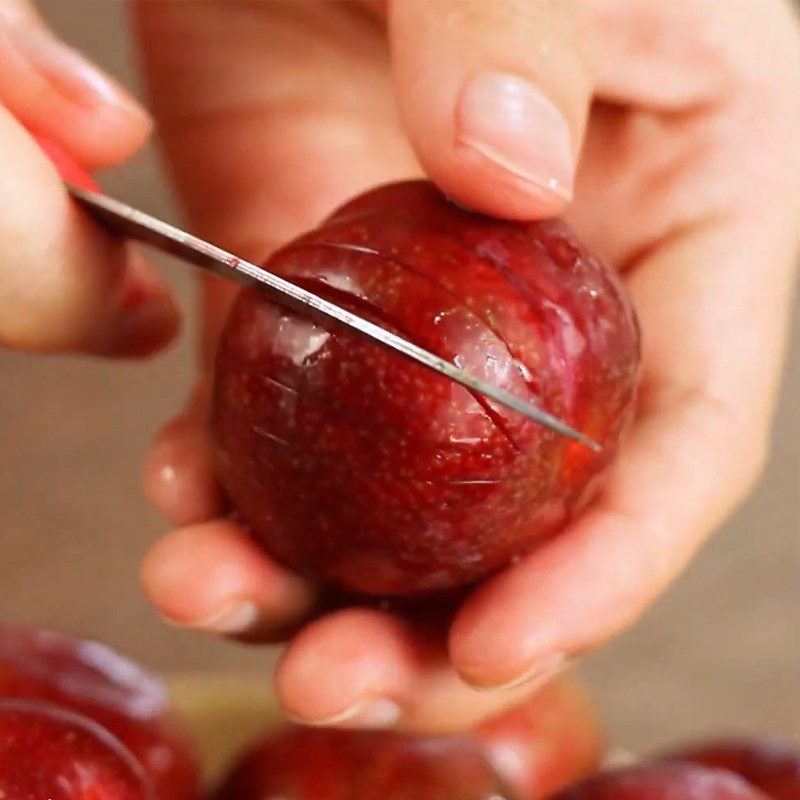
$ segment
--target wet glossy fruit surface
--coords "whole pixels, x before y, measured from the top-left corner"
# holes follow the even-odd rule
[[[733,773],[691,764],[646,764],[642,766],[599,773],[574,785],[556,796],[554,800],[766,800],[766,796]]]
[[[736,773],[776,800],[800,800],[800,748],[781,741],[766,739],[730,739],[707,742],[673,753],[669,757],[729,770]]]
[[[596,711],[586,691],[574,680],[562,677],[537,690],[532,697],[521,704],[481,723],[475,732],[496,769],[524,800],[542,800],[577,780],[599,769],[605,750],[604,741]]]
[[[218,351],[212,423],[220,478],[238,514],[276,557],[300,572],[350,591],[382,595],[402,595],[449,589],[479,580],[558,532],[584,506],[615,451],[632,412],[638,369],[638,332],[632,309],[613,273],[585,250],[563,222],[551,221],[527,224],[502,222],[465,211],[445,199],[430,183],[412,182],[381,187],[347,204],[320,227],[280,250],[267,264],[271,270],[400,334],[486,380],[539,404],[604,445],[598,455],[344,330],[328,328],[278,307],[257,290],[246,290],[233,308]]]
[[[138,762],[105,729],[85,718],[51,705],[33,701],[0,701],[0,796],[6,800],[155,800],[152,787]]]
[[[214,800],[359,800],[510,800],[511,796],[491,768],[478,745],[466,737],[409,738],[389,732],[332,730],[286,727],[269,734],[249,751],[235,767],[214,796]]]
[[[171,717],[171,711],[165,689],[159,680],[103,644],[47,631],[0,628],[0,697],[33,698],[79,712],[108,729],[136,758],[150,777],[160,800],[192,800],[199,795],[199,775],[192,748]]]

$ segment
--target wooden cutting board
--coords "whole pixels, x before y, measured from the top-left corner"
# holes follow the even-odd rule
[[[281,720],[277,703],[271,693],[269,675],[213,674],[178,675],[168,682],[177,711],[186,722],[198,745],[206,782],[211,785],[230,765],[237,754],[260,734]]]

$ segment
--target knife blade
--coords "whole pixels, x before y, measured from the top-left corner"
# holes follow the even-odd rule
[[[383,347],[391,350],[459,384],[468,390],[489,398],[559,434],[581,443],[598,453],[601,448],[592,439],[545,410],[503,389],[476,378],[457,366],[396,334],[280,277],[266,269],[243,259],[183,230],[106,195],[66,183],[71,196],[98,221],[114,232],[151,246],[218,275],[243,283],[262,287],[277,303],[303,313],[320,316],[345,326]]]

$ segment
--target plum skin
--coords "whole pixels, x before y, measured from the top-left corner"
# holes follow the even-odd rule
[[[728,770],[737,774],[775,800],[800,800],[800,751],[796,746],[774,739],[721,739],[688,747],[670,754],[667,758]]]
[[[348,203],[319,227],[278,251],[266,265],[274,272],[403,335],[485,379],[539,404],[602,444],[599,455],[340,328],[321,324],[278,306],[257,289],[245,290],[235,303],[222,334],[217,353],[211,422],[219,478],[236,512],[270,553],[298,572],[346,591],[387,597],[439,592],[476,583],[556,534],[590,502],[632,416],[639,370],[639,333],[632,307],[613,272],[586,251],[563,222],[510,223],[471,213],[449,202],[429,183],[419,181],[383,186]]]
[[[602,772],[581,781],[554,796],[553,800],[768,800],[767,796],[738,776],[728,771],[692,764],[691,763],[654,763],[628,768]]]
[[[0,700],[0,797],[15,800],[26,798],[48,798],[54,800],[156,800],[152,785],[140,763],[103,727],[83,716],[48,703],[26,700]]]
[[[58,707],[79,713],[108,730],[139,762],[152,783],[160,800],[195,800],[200,794],[200,773],[193,746],[173,716],[165,689],[161,681],[102,643],[51,631],[0,626],[0,697],[46,701]]]
[[[212,800],[282,800],[290,796],[294,800],[408,800],[512,800],[512,796],[492,768],[479,745],[467,736],[413,737],[387,731],[368,731],[307,728],[287,725],[271,732],[255,743],[237,762],[212,796]]]

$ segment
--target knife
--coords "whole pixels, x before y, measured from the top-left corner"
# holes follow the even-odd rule
[[[470,391],[487,397],[562,435],[585,445],[597,453],[602,449],[597,443],[550,413],[502,389],[474,377],[450,362],[379,326],[284,279],[264,268],[242,259],[191,234],[106,195],[67,182],[67,188],[72,197],[98,221],[117,234],[140,241],[179,258],[193,265],[245,284],[256,285],[265,290],[278,303],[294,310],[332,320],[389,349],[461,385]]]

